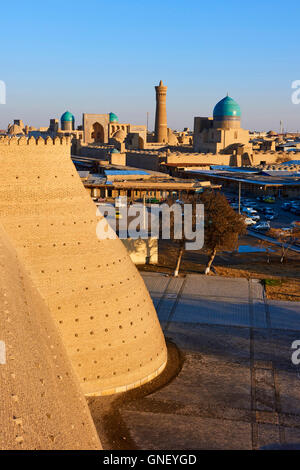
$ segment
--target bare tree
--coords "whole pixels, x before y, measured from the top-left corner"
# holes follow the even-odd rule
[[[174,271],[174,277],[178,277],[183,256],[185,251],[186,241],[185,234],[183,233],[180,239],[175,238],[175,221],[174,214],[172,211],[170,214],[170,218],[171,238],[174,244],[178,245],[178,252],[175,270]],[[194,230],[196,223],[196,211],[195,209],[197,201],[197,197],[190,195],[182,195],[181,203],[186,204],[192,204],[193,215],[192,218],[192,225]],[[167,198],[167,203],[170,207],[175,203],[172,197]],[[184,212],[182,212],[182,217],[181,224],[183,225]]]
[[[300,241],[300,227],[298,226],[293,227],[290,231],[286,233],[280,229],[276,229],[272,228],[268,231],[267,235],[275,239],[281,251],[280,262],[283,263],[290,248]]]
[[[205,247],[210,253],[209,259],[205,270],[205,274],[209,274],[213,262],[218,251],[228,250],[232,250],[236,248],[238,240],[238,237],[246,232],[246,226],[242,216],[238,214],[232,209],[224,195],[219,192],[210,192],[206,191],[201,196],[201,201],[204,205],[205,217],[204,233],[205,239]]]

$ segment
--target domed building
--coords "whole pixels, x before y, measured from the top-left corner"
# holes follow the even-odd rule
[[[110,112],[109,115],[109,122],[112,123],[116,123],[120,122],[118,120],[118,116],[112,112]]]
[[[119,122],[118,116],[115,113],[111,112],[106,114],[93,114],[83,113],[83,123],[82,127],[83,131],[83,142],[86,144],[95,144],[101,146],[107,144],[117,145],[123,143],[127,136],[137,134],[137,146],[134,148],[144,148],[138,142],[146,142],[147,136],[147,129],[145,125],[135,125],[128,123]]]
[[[61,129],[67,131],[71,131],[75,129],[75,120],[74,116],[71,112],[67,111],[63,113],[63,114],[61,117]]]
[[[194,152],[229,155],[233,158],[225,158],[215,163],[238,165],[242,163],[242,156],[245,155],[243,164],[250,164],[253,151],[252,146],[249,141],[250,140],[249,131],[241,128],[241,110],[239,105],[234,99],[227,95],[216,104],[213,110],[213,118],[209,117],[194,117]]]
[[[213,112],[214,126],[216,128],[220,127],[225,128],[239,128],[240,124],[241,112],[240,107],[236,101],[227,95],[227,96],[218,102],[214,108]]]

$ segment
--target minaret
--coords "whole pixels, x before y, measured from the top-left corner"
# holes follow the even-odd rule
[[[157,142],[168,143],[167,121],[166,104],[166,99],[167,87],[163,85],[163,81],[160,81],[159,85],[155,86],[156,94],[156,106],[155,129],[155,137]]]

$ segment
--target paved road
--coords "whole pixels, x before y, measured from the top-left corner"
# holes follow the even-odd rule
[[[155,273],[144,273],[143,277],[150,291],[166,336],[177,344],[184,356],[184,363],[181,371],[173,381],[155,393],[124,406],[121,413],[132,438],[140,449],[256,449],[269,444],[300,443],[300,366],[293,365],[291,359],[291,343],[300,338],[300,303],[266,300],[262,287],[256,280],[232,279],[194,275],[176,279]]]
[[[282,246],[280,245],[282,244],[274,239],[275,238],[269,237],[260,232],[255,231],[250,229],[248,229],[247,232],[250,236],[257,238],[261,240],[265,240],[278,246]],[[294,251],[300,253],[300,246],[294,246],[296,245],[291,246],[288,244],[284,244],[284,248],[286,248],[288,246],[291,251]]]

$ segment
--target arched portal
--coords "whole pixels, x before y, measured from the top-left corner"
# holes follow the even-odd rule
[[[140,135],[138,139],[139,145],[139,149],[144,149],[144,140]]]
[[[104,129],[102,125],[98,122],[97,122],[93,124],[92,129],[91,137],[94,141],[96,143],[104,143]]]

